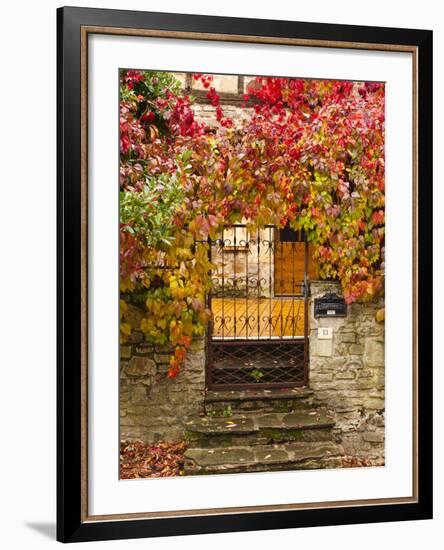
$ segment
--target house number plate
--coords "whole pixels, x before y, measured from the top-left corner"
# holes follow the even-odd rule
[[[333,329],[330,327],[321,327],[323,328],[318,328],[318,339],[332,339],[333,333]]]

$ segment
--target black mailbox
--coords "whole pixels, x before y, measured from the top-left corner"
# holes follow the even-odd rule
[[[334,293],[327,293],[322,296],[314,299],[314,314],[315,318],[322,317],[345,317],[347,313],[347,306],[343,298]]]

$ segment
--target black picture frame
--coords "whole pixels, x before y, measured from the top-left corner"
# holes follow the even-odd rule
[[[57,448],[58,456],[57,477],[57,540],[68,542],[226,532],[425,519],[432,518],[432,151],[432,31],[394,28],[372,27],[160,13],[65,7],[57,10],[57,110],[58,246],[58,315]],[[416,502],[394,503],[380,503],[358,506],[316,507],[309,509],[194,515],[179,517],[162,517],[110,520],[104,518],[92,521],[85,516],[82,499],[86,473],[82,469],[82,441],[85,436],[82,409],[86,398],[81,383],[82,352],[85,336],[82,327],[82,270],[87,269],[82,263],[82,165],[81,82],[81,29],[86,26],[128,29],[151,29],[167,31],[282,38],[341,43],[405,46],[415,48],[417,53],[417,262],[420,267],[417,278],[417,336],[419,364],[417,379],[417,425],[418,490]]]

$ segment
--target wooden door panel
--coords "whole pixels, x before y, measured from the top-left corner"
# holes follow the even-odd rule
[[[304,279],[305,257],[305,242],[285,242],[275,241],[274,264],[274,291],[275,295],[289,296],[296,295],[300,295],[302,291],[301,286]],[[308,245],[307,256],[307,271],[310,279],[316,279],[318,275],[316,266],[312,258],[312,247]]]

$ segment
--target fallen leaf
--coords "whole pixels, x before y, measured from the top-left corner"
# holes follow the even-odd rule
[[[120,479],[134,479],[150,477],[172,477],[183,474],[184,455],[186,448],[186,443],[182,441],[176,443],[162,442],[149,445],[139,440],[126,440],[121,442],[120,447]]]

